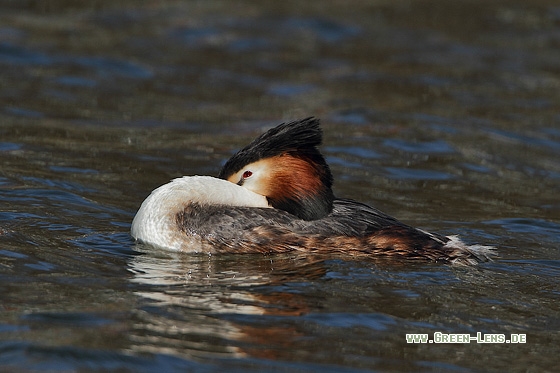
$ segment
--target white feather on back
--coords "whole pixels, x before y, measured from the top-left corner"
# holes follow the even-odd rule
[[[130,234],[137,240],[171,250],[183,250],[191,244],[195,247],[201,244],[196,236],[189,237],[179,231],[176,221],[177,214],[190,204],[234,206],[257,207],[269,207],[266,197],[258,194],[225,180],[207,176],[185,176],[174,180],[156,189],[145,199],[133,220]]]

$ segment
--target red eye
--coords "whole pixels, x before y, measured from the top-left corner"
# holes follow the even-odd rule
[[[245,171],[242,176],[244,180],[245,179],[246,179],[252,176],[253,173],[250,171]]]

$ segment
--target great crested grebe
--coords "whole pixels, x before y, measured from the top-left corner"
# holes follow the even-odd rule
[[[322,141],[322,133],[317,118],[309,118],[282,124],[269,130],[230,158],[224,165],[217,178],[206,176],[187,176],[176,179],[156,189],[142,204],[132,223],[131,233],[134,238],[142,242],[167,249],[185,252],[228,253],[279,253],[293,251],[313,253],[342,253],[352,256],[381,256],[406,259],[421,259],[444,263],[468,265],[490,260],[494,247],[478,245],[466,245],[456,236],[442,236],[409,226],[374,208],[352,200],[335,198],[331,188],[333,180],[329,167],[318,148]]]

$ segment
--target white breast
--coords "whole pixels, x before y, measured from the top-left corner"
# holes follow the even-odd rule
[[[269,207],[266,197],[262,196],[228,181],[208,176],[186,176],[174,180],[156,189],[145,199],[133,220],[130,234],[136,239],[149,244],[176,251],[198,251],[196,247],[200,247],[200,240],[196,235],[190,236],[179,230],[176,221],[177,214],[190,204],[195,203],[202,205],[215,205],[257,207]]]

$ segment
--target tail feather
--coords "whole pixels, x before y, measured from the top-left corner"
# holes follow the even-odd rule
[[[453,250],[455,254],[449,255],[453,258],[449,261],[456,265],[475,265],[481,262],[487,262],[492,260],[492,258],[497,256],[496,249],[495,247],[476,244],[474,245],[469,245],[465,243],[456,235],[446,237],[450,240],[442,247],[444,248]]]

